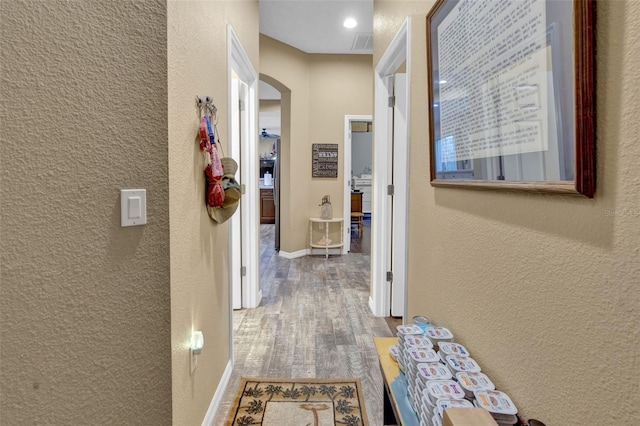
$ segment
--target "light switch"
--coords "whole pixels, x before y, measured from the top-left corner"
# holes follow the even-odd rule
[[[132,197],[128,197],[128,219],[140,219],[141,217],[141,201],[140,197],[136,196]]]
[[[147,223],[146,214],[146,189],[136,189],[132,190],[121,190],[121,227],[143,225]]]

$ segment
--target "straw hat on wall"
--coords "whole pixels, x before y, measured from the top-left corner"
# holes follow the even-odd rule
[[[210,217],[218,223],[224,223],[234,214],[238,207],[241,195],[241,189],[239,184],[235,178],[238,166],[235,160],[229,157],[225,157],[221,159],[224,173],[222,179],[222,185],[225,195],[223,205],[220,207],[207,207],[208,212]]]

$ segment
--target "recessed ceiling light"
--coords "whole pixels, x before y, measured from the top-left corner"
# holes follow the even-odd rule
[[[356,27],[357,25],[357,21],[353,18],[348,18],[343,22],[343,26],[346,28],[351,29]]]

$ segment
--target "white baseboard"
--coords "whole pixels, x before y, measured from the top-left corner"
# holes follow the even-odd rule
[[[373,315],[377,317],[384,316],[379,313],[378,313],[376,308],[374,299],[370,296],[369,299],[369,307]]]
[[[218,409],[222,400],[230,379],[233,369],[233,361],[229,360],[215,393],[214,394],[211,402],[204,419],[203,418],[202,426],[212,426],[214,422]]]
[[[307,249],[303,249],[295,252],[290,253],[280,250],[278,255],[287,259],[293,259],[306,256],[307,254]]]
[[[262,298],[262,290],[259,290],[257,295],[255,298],[251,298],[250,300],[245,303],[248,303],[244,306],[241,307],[251,309],[255,308],[259,306]]]

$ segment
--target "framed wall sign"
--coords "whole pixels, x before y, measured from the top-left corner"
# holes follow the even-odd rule
[[[337,178],[338,174],[338,144],[312,144],[312,177],[329,178]]]
[[[571,194],[594,197],[595,187],[594,77],[594,3],[589,0],[557,1],[533,0],[439,0],[427,17],[428,94],[430,122],[431,185],[441,187],[459,187],[477,189],[517,190]]]

